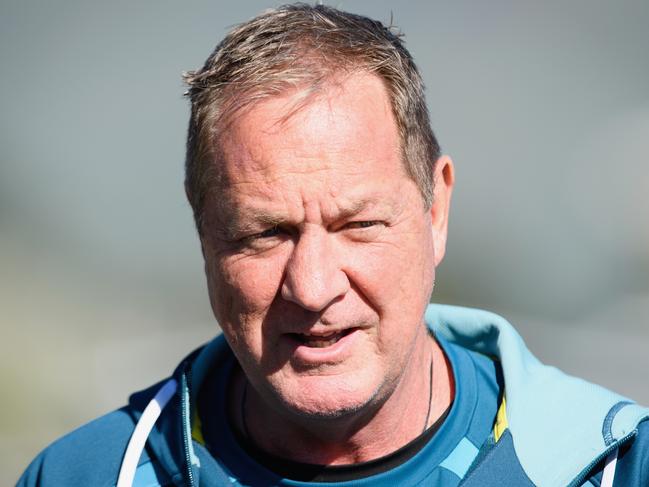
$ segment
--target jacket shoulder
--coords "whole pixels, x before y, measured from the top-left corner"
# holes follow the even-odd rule
[[[146,405],[165,380],[164,380],[130,396],[128,405],[100,417],[80,427],[57,440],[47,447],[32,461],[18,481],[17,487],[47,487],[76,485],[111,486],[115,485],[126,448],[137,421]],[[149,456],[145,449],[140,460],[140,464],[148,462]]]
[[[135,424],[131,408],[124,407],[94,420],[55,441],[40,453],[27,468],[17,483],[17,487],[78,485],[111,486],[115,484],[124,452]]]

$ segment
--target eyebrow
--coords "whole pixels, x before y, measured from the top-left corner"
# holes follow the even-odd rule
[[[226,216],[227,221],[223,222],[216,231],[222,236],[228,240],[235,240],[249,234],[259,231],[261,227],[271,227],[278,226],[285,223],[286,219],[274,214],[269,213],[262,210],[251,211],[251,218],[242,218],[240,212],[235,216]]]
[[[353,201],[350,205],[341,207],[338,212],[336,219],[344,219],[356,215],[369,208],[384,207],[392,210],[394,205],[390,204],[384,200],[380,201],[374,198],[364,198],[359,200]]]

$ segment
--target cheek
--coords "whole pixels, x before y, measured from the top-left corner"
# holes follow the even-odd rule
[[[247,323],[263,317],[276,295],[280,286],[283,272],[282,258],[261,258],[253,256],[251,257],[228,257],[221,259],[208,268],[208,276],[210,297],[217,320],[221,322]]]
[[[424,299],[428,300],[434,275],[432,237],[419,233],[400,234],[399,242],[386,242],[363,248],[358,249],[349,260],[352,280],[356,281],[368,298],[372,298],[376,304],[398,302],[407,303],[419,300],[421,295],[426,295]],[[403,294],[408,294],[409,298],[403,301]]]
[[[418,231],[399,235],[398,241],[387,242],[359,249],[350,268],[350,279],[356,286],[366,302],[378,315],[381,324],[378,337],[378,345],[381,350],[394,349],[394,342],[410,342],[421,324],[422,317],[431,295],[434,276],[432,236]]]

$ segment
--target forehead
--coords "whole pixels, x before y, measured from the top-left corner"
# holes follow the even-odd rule
[[[254,105],[233,122],[221,138],[221,147],[223,155],[221,171],[225,182],[235,183],[242,178],[270,172],[305,172],[321,170],[334,166],[352,171],[362,168],[364,163],[395,156],[399,157],[399,142],[397,128],[388,96],[382,81],[376,76],[365,72],[332,79],[313,94],[306,88],[293,89],[279,96],[268,98]]]

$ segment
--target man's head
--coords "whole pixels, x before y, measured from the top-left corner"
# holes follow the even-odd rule
[[[419,79],[410,57],[393,35],[374,22],[322,7],[286,7],[243,25],[224,41],[202,71],[191,76],[193,104],[188,155],[188,193],[197,214],[211,302],[217,320],[258,398],[276,411],[300,417],[331,418],[376,409],[394,393],[402,379],[428,359],[430,343],[422,318],[433,287],[434,270],[444,254],[448,208],[453,179],[452,163],[446,157],[437,158],[437,146],[430,130]],[[366,61],[378,57],[371,49],[398,52],[401,70],[409,70],[412,79],[400,78],[404,86],[380,74],[399,70]],[[260,79],[276,78],[276,83],[249,87],[254,80],[239,79],[237,73],[250,70],[246,63],[256,63]],[[341,51],[358,52],[358,62],[349,55],[339,60],[332,40],[318,42],[319,37],[337,36]],[[418,165],[403,162],[412,151],[403,146],[418,140]],[[362,44],[372,29],[381,31],[384,39],[374,39],[377,48]],[[212,82],[209,74],[222,72],[224,63],[233,72]],[[308,37],[292,39],[296,21]],[[420,93],[413,101],[401,96],[406,92]],[[364,34],[356,34],[353,25],[366,27]],[[426,196],[436,180],[435,198]],[[292,40],[282,44],[278,30]],[[405,109],[400,122],[398,105]]]
[[[192,104],[187,144],[186,171],[186,189],[200,233],[205,197],[220,177],[218,161],[222,159],[220,137],[233,119],[259,101],[297,87],[303,88],[295,110],[321,89],[330,80],[342,74],[363,72],[376,74],[384,82],[398,129],[403,162],[408,174],[418,186],[426,205],[430,206],[433,196],[433,165],[441,153],[430,126],[421,77],[410,55],[396,33],[376,21],[321,5],[293,4],[271,10],[232,30],[209,57],[201,69],[187,74],[188,94]]]

